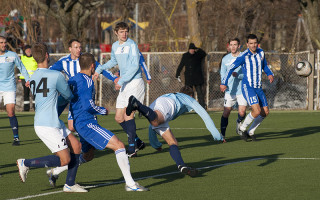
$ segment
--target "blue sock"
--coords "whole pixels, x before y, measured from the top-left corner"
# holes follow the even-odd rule
[[[185,164],[181,156],[181,154],[179,150],[178,146],[174,145],[172,145],[169,147],[170,153],[170,154],[173,160],[175,161],[177,166],[181,165],[184,166],[185,166]]]
[[[244,116],[240,116],[240,114],[238,114],[237,124],[238,123],[239,123],[245,119],[246,114],[245,112]]]
[[[79,165],[80,165],[87,162],[83,157],[83,154],[80,154],[79,159]]]
[[[130,119],[132,120],[129,120],[125,122],[126,124],[127,133],[128,137],[128,142],[129,146],[128,149],[128,153],[131,154],[135,152],[135,145],[136,129],[136,125],[134,119]]]
[[[46,156],[37,158],[29,159],[25,159],[24,164],[26,165],[24,166],[31,167],[39,168],[50,167],[60,167],[61,165],[60,158],[58,156],[54,155],[48,155],[50,156]]]
[[[12,116],[14,117],[9,117],[10,125],[11,125],[14,137],[15,138],[19,138],[18,131],[18,122],[16,116]]]
[[[127,132],[126,121],[122,121],[124,122],[119,123],[120,125],[127,134]]]
[[[68,165],[68,171],[66,180],[66,184],[69,186],[71,186],[75,185],[75,180],[77,172],[79,165],[79,158],[80,154],[78,154],[70,153],[71,159],[69,164]]]
[[[155,111],[154,111],[150,108],[144,105],[139,102],[138,103],[138,109],[142,115],[146,117],[150,122],[156,119],[157,117],[157,115]]]
[[[137,135],[136,133],[135,141],[138,147],[139,146],[140,146],[142,142],[141,140]],[[120,123],[121,126],[126,133],[127,133],[126,121],[124,121]]]
[[[220,125],[221,133],[224,137],[225,135],[226,129],[228,125],[228,118],[226,118],[222,116],[221,117],[221,121]]]

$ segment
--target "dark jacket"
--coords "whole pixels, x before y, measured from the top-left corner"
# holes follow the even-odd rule
[[[204,83],[204,79],[203,72],[201,64],[204,57],[207,55],[206,52],[199,48],[195,53],[196,54],[191,54],[188,52],[184,53],[181,60],[176,72],[176,78],[178,78],[178,77],[184,66],[185,66],[185,74],[184,72],[185,78],[185,85],[191,86],[196,85],[200,85]]]

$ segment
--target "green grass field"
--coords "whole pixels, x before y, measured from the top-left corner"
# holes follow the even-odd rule
[[[227,144],[215,142],[199,116],[193,113],[184,115],[171,122],[170,126],[179,143],[184,161],[189,165],[200,169],[200,176],[193,178],[177,173],[177,169],[169,153],[168,145],[163,145],[163,152],[156,152],[148,143],[147,129],[148,125],[146,118],[136,119],[138,136],[149,145],[139,153],[139,157],[130,159],[132,175],[140,184],[149,188],[151,192],[125,192],[123,182],[117,183],[123,180],[120,170],[117,165],[114,153],[110,150],[96,152],[96,159],[79,167],[76,182],[84,186],[93,186],[87,194],[66,194],[61,191],[66,177],[66,173],[62,174],[57,182],[57,188],[50,187],[45,173],[46,169],[30,169],[26,183],[20,181],[16,164],[16,158],[31,158],[48,155],[51,153],[37,137],[33,128],[33,113],[17,113],[20,129],[20,137],[22,141],[20,146],[12,146],[12,132],[5,113],[0,113],[0,148],[1,152],[0,165],[0,199],[80,199],[184,199],[318,199],[320,195],[320,153],[319,149],[320,133],[320,112],[287,112],[273,111],[257,130],[256,135],[259,141],[255,142],[243,142],[235,132],[235,125],[236,115],[235,111],[230,117],[227,133]],[[127,137],[114,120],[114,115],[99,118],[100,124],[114,132],[126,145]],[[217,127],[220,127],[221,112],[209,112]],[[62,117],[66,121],[66,114]]]

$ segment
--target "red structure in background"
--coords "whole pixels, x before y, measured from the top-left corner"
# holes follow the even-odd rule
[[[102,52],[104,53],[109,52],[110,54],[112,46],[113,45],[108,44],[100,44],[101,53]],[[138,44],[138,49],[139,47],[140,52],[146,52],[150,51],[150,44]]]

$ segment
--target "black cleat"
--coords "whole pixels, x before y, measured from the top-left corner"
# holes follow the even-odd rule
[[[137,152],[144,149],[146,146],[144,142],[142,140],[140,144],[135,150],[135,152]]]
[[[19,138],[14,138],[12,145],[13,146],[19,146],[20,145],[20,141]]]
[[[198,170],[190,167],[184,166],[179,165],[178,168],[181,173],[188,175],[191,177],[193,177],[197,175],[198,174]]]
[[[256,135],[250,135],[250,137],[252,140],[253,141],[257,141],[256,137],[254,136]]]
[[[129,116],[130,116],[132,112],[138,109],[138,101],[133,95],[129,97],[129,100],[128,105],[126,109],[126,115]]]
[[[131,153],[128,153],[128,157],[131,158],[138,157],[137,152],[132,152],[134,153],[129,154]]]
[[[245,141],[246,142],[247,142],[248,136],[248,135],[247,131],[241,131],[239,128],[239,132],[241,139]]]

